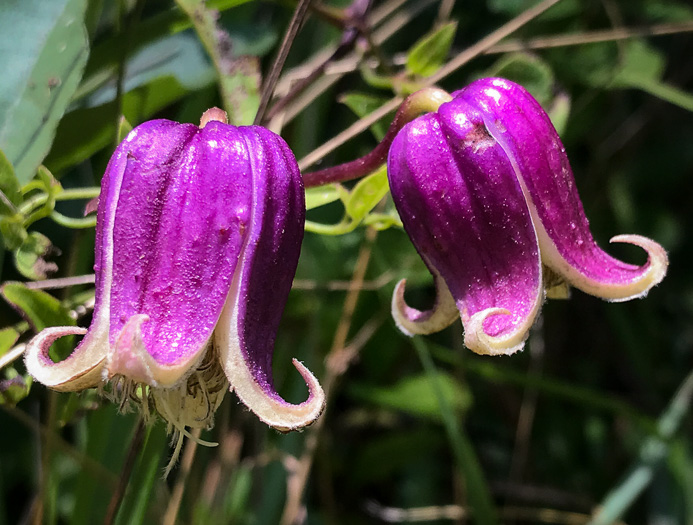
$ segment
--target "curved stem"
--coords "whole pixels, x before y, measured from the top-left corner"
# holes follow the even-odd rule
[[[95,187],[77,188],[73,189],[63,190],[54,196],[55,201],[60,201],[86,199],[92,199],[96,197],[100,194],[100,187],[96,186]],[[24,202],[19,208],[19,213],[26,214],[37,207],[42,205],[48,201],[50,195],[43,193]]]
[[[433,87],[428,87],[414,93],[405,99],[400,106],[383,140],[368,154],[358,159],[342,164],[302,175],[305,187],[319,186],[330,183],[347,181],[367,175],[385,163],[389,149],[395,137],[403,126],[423,113],[436,111],[440,105],[453,99],[448,93],[441,89]]]
[[[66,216],[56,211],[50,213],[50,218],[55,222],[63,226],[74,229],[83,229],[95,227],[96,223],[96,217],[94,216],[79,218],[74,218]]]

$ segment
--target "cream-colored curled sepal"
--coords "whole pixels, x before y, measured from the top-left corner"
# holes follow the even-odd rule
[[[72,353],[65,359],[56,363],[49,357],[49,350],[54,341],[61,337],[69,335],[83,335],[87,333],[87,329],[73,326],[53,327],[44,329],[27,344],[25,355],[25,362],[27,370],[37,381],[57,391],[79,391],[96,386],[102,382],[102,371],[108,351],[108,335],[106,331],[96,330],[88,334]]]
[[[230,387],[247,407],[256,414],[260,420],[278,430],[284,432],[300,429],[313,423],[323,412],[325,405],[325,394],[317,379],[300,361],[293,359],[293,364],[306,382],[309,393],[308,398],[300,404],[290,404],[274,392],[269,392],[257,381],[252,369],[243,354],[237,329],[237,309],[233,301],[228,301],[214,332],[214,343],[219,354],[221,365],[229,382]]]
[[[393,318],[397,326],[407,336],[420,335],[426,335],[440,331],[449,326],[460,316],[456,303],[442,277],[434,273],[434,281],[436,288],[436,299],[432,309],[425,311],[420,311],[407,305],[404,296],[406,279],[400,280],[394,289],[391,306]]]

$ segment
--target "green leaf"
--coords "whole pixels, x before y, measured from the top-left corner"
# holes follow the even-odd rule
[[[52,243],[47,237],[40,233],[33,231],[27,237],[19,248],[15,252],[15,262],[17,270],[25,277],[32,280],[37,280],[46,279],[49,274],[58,270],[56,263],[48,262],[43,258],[52,252]]]
[[[124,115],[120,117],[117,133],[117,142],[119,143],[123,141],[128,134],[132,131],[133,127]]]
[[[202,46],[193,31],[186,31],[181,33],[166,36],[143,47],[129,58],[123,82],[123,91],[126,93],[148,84],[161,77],[172,77],[187,90],[194,91],[215,82],[214,70]],[[84,80],[75,97],[84,97],[81,103],[89,107],[95,107],[115,100],[117,91],[114,80],[118,64],[114,63],[105,68],[97,70]],[[121,59],[119,54],[113,58]]]
[[[323,235],[342,235],[355,230],[362,221],[379,229],[386,229],[392,226],[401,226],[401,222],[397,216],[380,213],[369,215],[371,211],[387,194],[389,190],[386,166],[384,165],[375,172],[361,180],[350,192],[340,185],[330,185],[307,190],[307,205],[308,209],[341,199],[345,207],[345,215],[339,223],[327,225],[307,220],[305,226],[306,231]],[[325,193],[321,194],[319,190],[326,188]]]
[[[0,330],[0,357],[7,353],[13,346],[16,342],[20,334],[13,327],[10,327]]]
[[[663,55],[645,42],[636,40],[628,43],[623,60],[617,72],[613,81],[617,85],[622,81],[628,82],[628,78],[637,78],[652,81],[657,81],[661,79],[666,65],[666,60]]]
[[[457,22],[449,22],[416,42],[409,52],[406,61],[406,69],[412,74],[426,77],[431,75],[439,69],[445,60],[448,54],[454,38],[457,26]]]
[[[37,332],[51,326],[72,326],[76,324],[67,311],[56,298],[41,290],[29,289],[21,282],[8,282],[1,287],[0,292],[7,302],[19,311]],[[73,349],[72,336],[59,338],[53,345],[59,358],[69,355]]]
[[[383,166],[374,173],[362,179],[352,190],[349,197],[345,202],[345,207],[347,215],[357,222],[362,221],[369,212],[387,195],[389,188],[386,166]]]
[[[7,282],[0,290],[4,298],[13,306],[22,312],[25,317],[36,331],[52,326],[75,326],[75,321],[70,316],[68,312],[57,299],[42,290],[30,289],[20,282]]]
[[[14,166],[18,180],[23,183],[30,179],[49,151],[57,125],[72,97],[80,80],[88,55],[88,41],[83,21],[85,13],[86,0],[4,0],[0,5],[0,69],[3,73],[3,80],[0,84],[0,147]]]
[[[354,92],[345,94],[340,97],[339,101],[343,103],[353,111],[357,117],[362,118],[379,108],[390,99],[382,97],[378,97],[368,94]],[[374,136],[378,141],[382,140],[387,131],[391,117],[389,116],[371,125],[370,129]]]
[[[559,135],[563,134],[566,129],[571,107],[571,98],[566,94],[560,93],[555,96],[551,105],[546,108],[549,116],[555,128]]]
[[[336,184],[328,184],[323,186],[308,188],[305,193],[306,201],[306,210],[310,210],[336,201],[342,198],[343,194],[348,193],[343,186]]]
[[[662,82],[649,82],[645,80],[636,78],[632,78],[628,80],[630,87],[637,88],[655,97],[680,107],[681,108],[693,112],[693,93],[689,93],[678,88]]]
[[[113,143],[117,133],[115,117],[117,111],[116,102],[110,102],[101,106],[73,111],[66,115],[60,123],[52,149],[45,162],[54,173],[58,173],[85,160],[97,152]],[[163,77],[128,93],[123,98],[123,112],[128,121],[132,123],[142,122],[168,105],[181,99],[188,93],[173,77]]]
[[[129,486],[118,513],[116,524],[139,525],[153,522],[157,516],[148,515],[147,509],[153,506],[152,501],[156,499],[155,493],[161,474],[162,460],[167,458],[168,450],[167,445],[168,437],[163,425],[147,426],[145,438],[130,480]]]
[[[388,387],[356,386],[351,388],[350,393],[356,397],[365,401],[385,408],[416,415],[441,420],[440,408],[434,387],[427,374],[421,374],[416,376],[408,377]],[[448,374],[443,372],[438,372],[438,382],[443,395],[451,406],[457,410],[463,411],[469,408],[471,404],[471,395],[461,384]]]
[[[13,208],[17,206],[22,202],[21,188],[19,182],[16,177],[13,167],[1,149],[0,152],[0,191],[4,195],[0,195],[0,214],[11,214],[17,211]]]
[[[0,233],[2,236],[4,246],[9,250],[15,250],[19,248],[27,237],[27,232],[24,226],[24,216],[20,214],[16,214],[11,216],[0,217]]]
[[[609,88],[636,88],[689,111],[693,111],[693,94],[684,91],[661,81],[666,65],[666,59],[662,54],[644,42],[640,41],[632,41],[628,45],[623,62],[610,83]]]
[[[676,22],[689,21],[693,19],[693,9],[688,2],[676,2],[672,0],[667,0],[667,2],[647,2],[642,5],[645,14],[650,20],[660,22]]]

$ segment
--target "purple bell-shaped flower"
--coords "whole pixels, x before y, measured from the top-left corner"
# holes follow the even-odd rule
[[[40,382],[58,391],[76,391],[113,382],[111,393],[124,399],[132,397],[153,408],[178,429],[209,427],[215,410],[229,387],[265,423],[285,432],[314,422],[324,407],[324,394],[316,378],[298,360],[293,362],[309,386],[308,400],[295,406],[282,399],[273,387],[271,370],[274,341],[296,268],[304,229],[304,189],[293,153],[279,136],[259,126],[237,127],[226,124],[224,113],[214,108],[205,113],[200,127],[163,120],[149,121],[135,128],[117,148],[103,177],[97,217],[95,270],[96,276],[95,310],[90,328],[54,327],[42,331],[29,343],[26,353],[26,368]],[[47,351],[54,340],[68,334],[84,334],[84,338],[69,357],[54,363]]]
[[[441,105],[437,112],[414,119],[399,132],[389,152],[388,173],[392,195],[405,229],[433,276],[437,287],[437,302],[430,311],[417,311],[404,302],[404,280],[399,283],[394,293],[392,311],[399,328],[408,335],[434,333],[461,317],[467,347],[480,354],[509,354],[520,350],[545,298],[545,288],[555,288],[555,277],[585,292],[615,302],[643,296],[664,278],[668,264],[665,250],[654,241],[637,235],[619,235],[610,240],[638,245],[648,253],[648,261],[642,266],[627,264],[608,255],[593,241],[565,150],[547,114],[524,88],[502,78],[481,79],[452,94],[453,99]]]

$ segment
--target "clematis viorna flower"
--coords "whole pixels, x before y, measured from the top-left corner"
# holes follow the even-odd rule
[[[95,307],[90,328],[56,327],[43,330],[29,343],[26,353],[27,370],[40,382],[58,391],[77,391],[111,382],[110,392],[124,403],[130,399],[156,411],[183,434],[186,427],[205,428],[212,424],[215,411],[229,387],[264,422],[284,432],[313,423],[324,407],[324,394],[316,378],[298,360],[293,363],[309,386],[308,400],[295,406],[282,399],[273,387],[271,370],[274,340],[296,268],[304,229],[304,191],[296,160],[283,139],[261,126],[237,127],[227,124],[225,113],[215,108],[204,113],[200,126],[156,119],[136,127],[117,148],[103,177],[97,212],[95,269],[96,279]],[[49,356],[49,346],[59,337],[71,334],[85,334],[79,346],[65,359],[55,363]]]
[[[392,302],[393,317],[405,334],[428,334],[442,329],[461,317],[467,347],[480,354],[511,354],[521,349],[545,296],[545,288],[556,291],[560,282],[611,301],[622,301],[643,296],[664,278],[668,264],[665,250],[654,241],[637,235],[618,235],[610,241],[634,244],[646,250],[649,260],[642,266],[627,264],[608,255],[593,241],[565,151],[548,115],[524,88],[501,78],[480,79],[455,94],[434,113],[423,115],[404,126],[393,142],[388,159],[388,174],[392,195],[407,234],[435,278],[437,301],[429,312],[410,308],[404,301],[404,280],[397,285]]]

